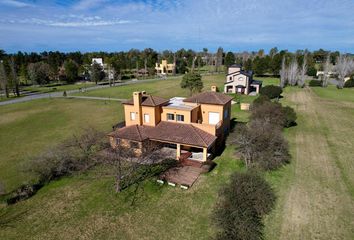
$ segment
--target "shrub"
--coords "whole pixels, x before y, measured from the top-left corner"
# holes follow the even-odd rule
[[[285,120],[284,127],[289,127],[294,126],[296,125],[296,121],[297,117],[296,113],[293,108],[292,108],[288,106],[284,107],[282,109],[285,116]]]
[[[270,102],[270,100],[268,96],[264,95],[261,95],[255,99],[252,103],[251,108],[255,108],[265,103],[266,102]]]
[[[236,149],[240,155],[241,158],[244,162],[247,168],[257,168],[265,170],[274,170],[289,162],[290,158],[287,141],[283,138],[281,130],[270,123],[265,123],[260,119],[251,121],[251,123],[247,125],[242,125],[236,128],[235,134],[230,137],[234,138],[231,141],[236,145]]]
[[[352,77],[352,78],[345,82],[344,87],[345,88],[350,88],[354,87],[354,77]]]
[[[279,98],[280,97],[282,92],[282,88],[278,86],[272,85],[267,85],[269,86],[262,87],[260,91],[261,96],[262,95],[264,95],[268,96],[269,99]]]
[[[5,194],[5,187],[3,183],[1,181],[0,183],[0,195]]]
[[[280,127],[284,126],[286,121],[284,112],[282,111],[282,107],[280,103],[268,101],[264,101],[263,104],[259,104],[253,105],[252,109],[251,110],[251,117],[250,115],[251,120],[261,120],[265,123],[270,123],[276,126]]]
[[[323,85],[323,81],[321,80],[312,80],[309,82],[309,86],[314,87],[322,86]]]
[[[212,222],[220,229],[217,235],[217,239],[237,239],[241,240],[246,239],[262,239],[262,232],[263,228],[262,217],[270,212],[274,205],[275,201],[275,195],[269,184],[260,176],[251,172],[247,172],[245,173],[234,173],[231,177],[230,183],[221,190],[219,194],[219,200],[213,212],[213,217]]]

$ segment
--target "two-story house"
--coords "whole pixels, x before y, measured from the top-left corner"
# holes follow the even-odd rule
[[[242,70],[241,66],[236,64],[231,66],[228,69],[228,73],[226,76],[226,82],[224,85],[224,92],[227,93],[232,93],[245,94],[247,95],[254,91],[257,95],[258,94],[262,85],[262,81],[253,80],[253,75],[252,71],[246,71]]]
[[[204,92],[188,98],[175,97],[168,100],[163,98],[150,95],[143,92],[133,92],[133,98],[124,103],[125,121],[125,127],[117,129],[109,134],[111,146],[114,148],[118,145],[134,149],[137,154],[142,154],[145,150],[144,146],[152,142],[164,146],[168,146],[176,149],[176,158],[180,160],[181,152],[192,154],[190,159],[198,161],[205,161],[223,145],[226,137],[229,134],[230,126],[231,102],[232,98],[222,93],[215,92],[217,87],[213,86],[212,91]]]
[[[162,75],[173,74],[176,66],[173,63],[171,64],[168,63],[167,60],[162,60],[161,63],[156,63],[155,68],[156,72],[158,75]]]

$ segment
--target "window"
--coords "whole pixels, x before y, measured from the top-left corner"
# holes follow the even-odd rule
[[[228,118],[228,109],[225,109],[224,114],[224,119]]]
[[[217,124],[220,120],[220,117],[218,112],[209,112],[209,124],[213,124],[213,125]]]
[[[229,80],[232,80],[232,76],[231,77],[230,75]]]
[[[181,115],[177,114],[176,117],[177,121],[184,122],[184,115]]]
[[[150,121],[150,119],[149,114],[144,114],[144,121],[145,123],[149,123]]]
[[[140,143],[131,141],[130,143],[130,147],[133,148],[139,148],[139,144]]]
[[[167,120],[169,121],[173,121],[174,119],[174,114],[168,113],[167,114]]]
[[[238,80],[239,81],[243,81],[243,77],[239,77]]]
[[[136,120],[136,113],[134,112],[130,112],[130,119],[132,120]]]

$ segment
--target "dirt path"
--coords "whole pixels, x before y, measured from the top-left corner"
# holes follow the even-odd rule
[[[291,102],[295,104],[299,118],[294,140],[295,146],[293,161],[293,177],[286,189],[280,200],[282,203],[276,211],[280,212],[279,216],[282,220],[279,229],[279,239],[354,239],[354,202],[352,197],[348,188],[348,184],[343,181],[343,173],[335,159],[328,139],[328,135],[333,139],[339,136],[330,131],[340,129],[346,131],[340,121],[326,121],[336,115],[336,112],[332,112],[333,109],[327,107],[313,94],[309,88],[296,92],[289,95]],[[349,125],[347,131],[353,131]]]

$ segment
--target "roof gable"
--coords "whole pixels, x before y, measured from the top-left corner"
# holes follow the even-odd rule
[[[149,106],[153,107],[158,106],[165,104],[169,102],[169,100],[164,98],[159,97],[145,94],[146,95],[142,95],[142,101],[141,105],[144,106]],[[125,104],[132,105],[134,104],[133,99],[129,99],[128,101],[122,103]]]

